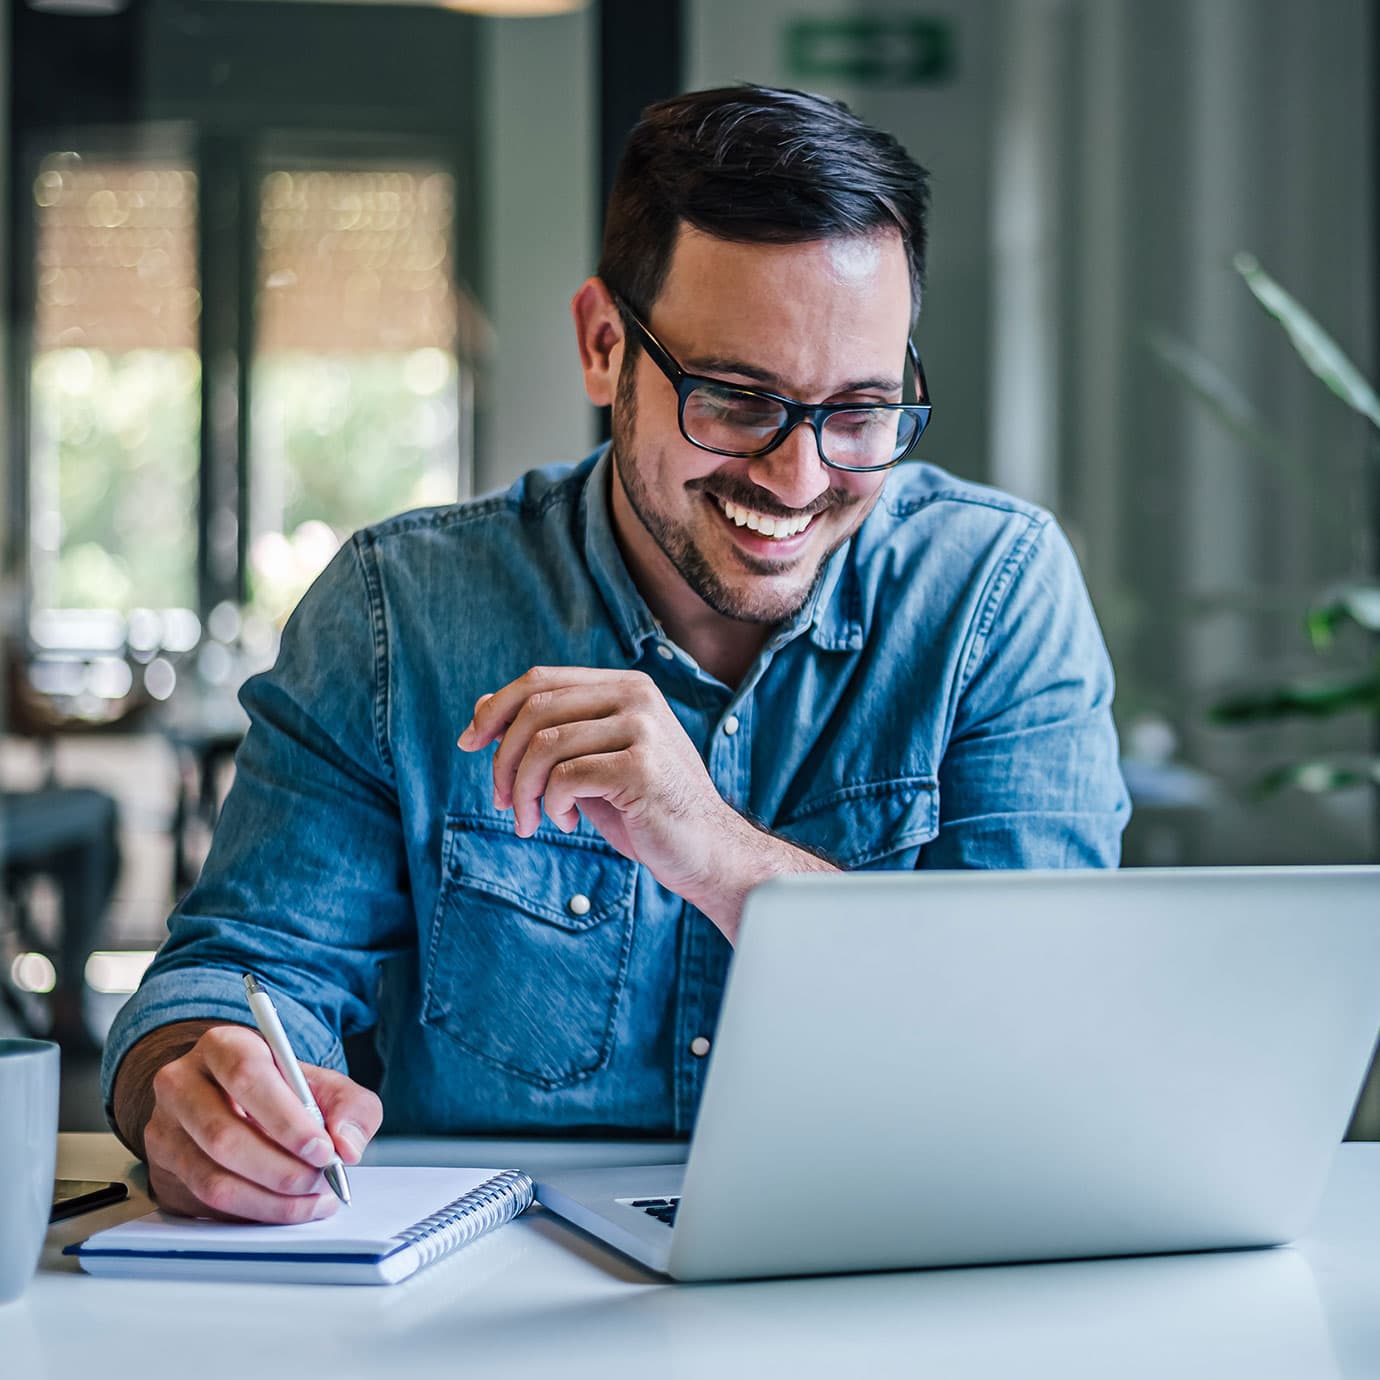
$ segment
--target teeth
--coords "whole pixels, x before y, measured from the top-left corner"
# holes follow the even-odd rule
[[[814,514],[790,518],[772,517],[741,507],[726,500],[718,499],[720,506],[726,517],[740,527],[744,526],[767,537],[782,539],[798,534],[810,524]]]

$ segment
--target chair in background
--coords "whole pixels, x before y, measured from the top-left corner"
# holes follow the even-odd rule
[[[59,922],[53,957],[57,981],[49,999],[50,1027],[46,1033],[68,1047],[92,1044],[81,1012],[85,966],[90,954],[100,946],[106,912],[119,872],[119,829],[116,802],[103,792],[89,788],[49,785],[30,791],[0,792],[0,875],[19,949],[39,952],[44,946],[37,932],[31,901],[34,884],[43,877],[52,881],[60,896]]]
[[[21,1023],[33,1033],[47,1035],[73,1050],[90,1048],[94,1043],[82,1013],[86,961],[101,944],[108,909],[120,870],[119,814],[115,799],[103,790],[58,781],[56,741],[60,733],[93,728],[91,723],[70,720],[28,684],[20,659],[9,649],[6,656],[5,730],[37,741],[42,753],[43,781],[28,789],[0,789],[0,888],[6,905],[0,923],[0,953],[46,952],[55,968],[55,984],[46,1002],[47,1029],[38,1029],[41,1008],[9,988],[8,996]],[[33,903],[38,884],[45,879],[55,887],[59,899],[56,932],[45,943]]]

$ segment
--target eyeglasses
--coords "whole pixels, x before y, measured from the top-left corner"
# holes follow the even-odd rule
[[[659,369],[677,392],[679,429],[687,441],[710,452],[735,457],[756,457],[773,451],[800,423],[808,424],[815,435],[820,458],[830,468],[858,473],[890,468],[909,452],[930,420],[931,409],[922,365],[914,343],[907,341],[908,356],[914,372],[918,396],[927,401],[910,404],[806,404],[768,391],[737,386],[717,379],[687,373],[626,302],[616,293],[613,300]]]

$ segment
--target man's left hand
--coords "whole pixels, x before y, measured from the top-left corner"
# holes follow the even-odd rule
[[[582,813],[621,854],[645,865],[660,883],[700,908],[732,939],[744,896],[751,885],[774,873],[824,869],[830,865],[756,829],[720,797],[696,749],[653,681],[642,672],[566,667],[537,667],[477,702],[473,719],[458,739],[458,747],[473,752],[498,742],[493,764],[494,808],[513,810],[517,835],[528,838],[535,833],[543,810],[565,833],[574,830]]]

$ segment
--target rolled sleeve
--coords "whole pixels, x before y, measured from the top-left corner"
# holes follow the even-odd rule
[[[990,588],[963,662],[965,674],[952,733],[939,768],[940,831],[922,853],[919,866],[930,868],[1025,868],[1115,867],[1119,862],[1121,837],[1131,809],[1119,767],[1117,740],[1111,714],[1114,685],[1112,668],[1075,555],[1053,519],[1033,522],[1013,546]]]
[[[275,668],[247,683],[241,695],[251,726],[236,758],[236,771],[202,875],[169,919],[169,938],[112,1027],[102,1064],[102,1091],[108,1113],[119,1064],[136,1042],[162,1025],[207,1018],[252,1025],[241,974],[252,970],[271,991],[299,1058],[343,1070],[342,1038],[376,1023],[379,968],[410,942],[413,921],[396,786],[386,740],[387,645],[365,544],[358,538],[345,546],[302,601],[285,630]]]
[[[160,1027],[185,1021],[210,1020],[254,1027],[240,971],[207,967],[172,968],[150,976],[122,1011],[119,1022],[106,1044],[102,1060],[101,1079],[107,1116],[112,1117],[112,1093],[115,1076],[124,1057],[134,1045]],[[274,988],[273,1001],[299,1060],[342,1071],[346,1070],[342,1044],[310,1011],[289,995]]]

